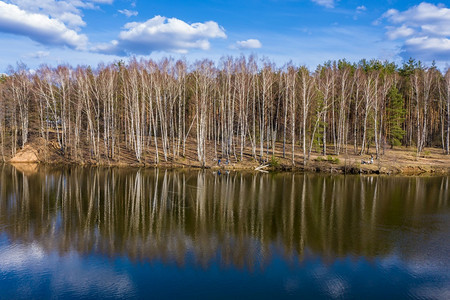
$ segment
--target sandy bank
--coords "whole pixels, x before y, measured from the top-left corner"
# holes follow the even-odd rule
[[[296,152],[294,164],[292,164],[291,153],[286,152],[283,159],[282,144],[277,145],[274,155],[269,151],[269,159],[263,160],[255,159],[250,148],[244,150],[243,160],[239,159],[240,155],[230,156],[229,160],[222,158],[220,164],[216,158],[213,147],[209,152],[209,156],[204,167],[197,159],[195,145],[187,144],[185,156],[168,157],[167,162],[164,158],[163,153],[159,153],[160,161],[155,164],[155,153],[151,149],[145,153],[144,158],[141,162],[134,159],[133,153],[123,147],[117,156],[113,159],[102,156],[101,160],[97,161],[91,158],[89,149],[84,149],[76,159],[61,150],[55,142],[47,142],[41,138],[32,141],[7,161],[24,169],[24,164],[74,165],[95,165],[125,167],[155,167],[176,169],[181,168],[193,169],[206,168],[216,170],[249,170],[265,172],[276,171],[311,172],[345,174],[398,174],[409,175],[432,174],[450,174],[450,156],[443,154],[442,149],[432,148],[426,148],[421,155],[417,156],[415,149],[409,148],[385,149],[385,153],[379,159],[375,159],[373,164],[365,164],[361,161],[369,161],[370,155],[362,155],[354,154],[354,149],[350,146],[342,151],[340,155],[330,155],[324,156],[319,153],[312,153],[310,159],[304,167],[303,162],[303,155]]]

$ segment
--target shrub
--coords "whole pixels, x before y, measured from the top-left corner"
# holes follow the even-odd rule
[[[340,161],[338,157],[334,158],[330,155],[327,156],[327,161],[333,164],[339,164]]]
[[[277,158],[273,155],[269,163],[270,165],[270,166],[274,167],[278,167],[279,166],[279,162]]]

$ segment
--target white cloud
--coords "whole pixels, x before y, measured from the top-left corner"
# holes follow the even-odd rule
[[[388,10],[382,17],[394,24],[402,24],[407,26],[419,28],[425,34],[441,36],[446,36],[450,35],[450,9],[442,6],[438,6],[424,2],[423,2],[418,5],[414,6],[403,12],[393,9]]]
[[[450,39],[446,38],[426,37],[415,37],[405,40],[405,50],[407,51],[421,54],[423,56],[428,56],[428,54],[433,54],[437,58],[442,57],[450,57]]]
[[[128,17],[135,16],[139,15],[138,14],[138,12],[136,11],[125,9],[121,10],[118,10],[118,12]]]
[[[28,12],[46,15],[54,19],[58,19],[72,29],[78,30],[87,24],[82,19],[82,9],[96,9],[95,3],[103,4],[112,3],[110,0],[104,1],[93,0],[89,1],[75,0],[38,0],[40,1],[32,0],[9,0],[8,3],[16,5],[21,9]]]
[[[186,53],[191,49],[197,49],[208,50],[210,47],[209,39],[218,38],[226,38],[225,30],[214,21],[209,21],[202,23],[195,23],[189,24],[181,20],[174,18],[168,18],[161,16],[157,16],[144,22],[131,22],[124,25],[125,30],[120,32],[118,39],[108,44],[101,44],[96,46],[92,50],[100,53],[122,55],[133,54],[149,54],[154,51],[167,51],[179,53]]]
[[[395,23],[410,22],[415,23],[413,22],[423,23],[439,23],[444,24],[450,21],[450,9],[440,5],[437,6],[426,2],[423,2],[418,5],[414,6],[403,12],[393,9],[388,10],[384,15],[384,17],[388,18]]]
[[[421,26],[421,28],[423,32],[431,35],[444,36],[450,36],[450,19],[448,23],[449,24],[444,25],[436,24],[425,24]]]
[[[400,26],[402,27],[394,27],[388,26],[387,28],[388,30],[386,34],[390,40],[393,40],[410,36],[414,34],[415,33],[414,29],[410,28],[405,25]]]
[[[83,34],[79,34],[73,29],[68,28],[62,21],[43,14],[29,12],[22,9],[15,5],[0,1],[0,31],[20,35],[26,36],[34,40],[43,44],[50,45],[66,46],[75,49],[84,49],[87,44],[87,37]]]
[[[90,0],[90,2],[98,3],[103,4],[111,4],[115,1],[113,0]]]
[[[30,53],[24,56],[25,58],[29,58],[40,59],[46,57],[48,57],[50,54],[50,52],[46,51],[36,51],[38,52]]]
[[[329,8],[334,8],[335,4],[335,1],[333,0],[311,0],[314,2],[319,5]]]
[[[418,5],[412,7],[404,11],[400,11],[393,9],[386,11],[378,22],[385,20],[395,26],[386,26],[387,31],[386,34],[389,39],[402,41],[402,55],[406,58],[410,56],[427,60],[450,60],[450,9],[442,5],[436,5],[423,2]]]
[[[260,41],[256,39],[250,39],[242,41],[237,41],[233,48],[242,49],[257,49],[262,47],[262,45]]]
[[[364,5],[360,5],[362,6],[357,6],[356,8],[356,12],[354,16],[353,17],[354,20],[357,20],[359,15],[363,14],[367,9]]]
[[[66,13],[62,13],[57,19],[64,23],[69,27],[72,28],[76,28],[74,29],[79,30],[79,27],[85,26],[87,24],[82,20],[81,16],[73,13],[65,12]]]
[[[357,12],[360,12],[368,10],[367,9],[364,5],[360,5],[362,6],[359,6],[356,8]]]
[[[121,52],[120,55],[125,55],[125,53],[123,53],[123,50],[119,49],[119,43],[117,40],[113,40],[109,43],[102,43],[98,44],[91,49],[91,51],[104,54],[119,54],[119,52]]]

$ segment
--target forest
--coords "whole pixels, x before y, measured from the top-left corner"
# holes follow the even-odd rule
[[[394,63],[374,60],[351,63],[345,60],[329,61],[312,71],[304,66],[296,66],[291,62],[279,68],[268,59],[241,56],[222,58],[218,63],[206,59],[194,63],[166,58],[156,61],[149,59],[133,59],[95,67],[60,65],[56,67],[44,65],[32,71],[19,64],[0,77],[0,160],[6,161],[33,139],[40,139],[55,145],[63,156],[75,162],[82,162],[88,159],[97,162],[116,161],[121,151],[128,151],[137,162],[151,161],[156,164],[185,156],[187,145],[195,146],[196,158],[204,166],[208,160],[228,159],[240,162],[246,154],[260,162],[267,162],[276,155],[289,159],[293,165],[300,156],[304,165],[308,164],[312,152],[337,155],[347,151],[363,155],[371,148],[377,159],[381,157],[386,149],[400,146],[409,147],[419,155],[427,147],[441,148],[443,153],[450,154],[450,68],[443,73],[433,65],[429,68],[413,58],[399,66]]]

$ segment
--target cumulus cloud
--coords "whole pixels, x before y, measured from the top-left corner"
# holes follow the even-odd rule
[[[8,0],[0,1],[0,32],[5,32],[13,34],[27,36],[33,40],[46,45],[65,46],[75,49],[81,50],[86,49],[88,40],[87,36],[79,33],[86,24],[83,18],[82,9],[95,9],[102,4],[112,4],[114,0]]]
[[[406,40],[404,46],[405,51],[408,53],[414,53],[421,57],[428,57],[432,59],[450,59],[450,38],[445,38],[429,37],[423,36],[425,37],[414,37]]]
[[[179,53],[186,53],[191,49],[197,49],[208,50],[210,47],[209,39],[220,38],[226,38],[225,30],[214,21],[209,21],[202,23],[195,23],[189,24],[181,20],[174,18],[168,18],[161,16],[156,16],[144,22],[131,22],[124,25],[124,30],[120,32],[118,39],[106,44],[101,44],[96,46],[92,50],[99,53],[120,55],[124,56],[128,54],[148,54],[154,51],[167,51]]]
[[[450,9],[447,8],[441,5],[436,5],[424,2],[423,2],[418,5],[414,6],[403,12],[393,9],[388,10],[383,16],[388,19],[394,23],[402,23],[404,22],[417,24],[419,26],[426,24],[434,24],[442,26],[446,26],[449,25],[450,19]]]
[[[387,28],[388,30],[386,34],[390,40],[393,40],[410,36],[414,34],[415,33],[414,29],[411,28],[405,25],[400,26],[402,27],[394,27],[388,26]]]
[[[136,11],[125,9],[121,10],[118,10],[118,12],[128,17],[135,16],[139,15],[138,14],[138,12]]]
[[[315,3],[322,6],[329,8],[334,8],[335,4],[335,1],[333,0],[311,0]]]
[[[96,3],[101,4],[113,3],[109,0],[105,1],[91,0],[84,1],[80,0],[38,0],[40,1],[32,0],[10,0],[8,1],[2,1],[10,4],[14,4],[21,9],[28,12],[46,15],[52,18],[57,19],[62,22],[67,26],[72,29],[78,30],[87,24],[82,19],[82,9],[92,9],[96,8]]]
[[[262,47],[262,45],[260,41],[256,39],[249,39],[247,40],[241,41],[237,41],[236,44],[231,48],[244,49],[257,49]]]
[[[43,14],[29,12],[24,10],[13,4],[10,4],[0,1],[0,31],[20,35],[26,36],[42,44],[51,45],[66,46],[75,49],[85,49],[88,41],[86,35],[77,33],[74,29],[71,29],[66,26],[63,21],[53,18]]]
[[[386,34],[389,39],[402,41],[402,53],[404,57],[414,56],[420,59],[431,60],[446,60],[450,59],[450,9],[442,5],[437,5],[424,2],[412,7],[404,11],[399,11],[395,9],[391,9],[385,12],[379,21],[385,20],[394,26],[386,26]]]

